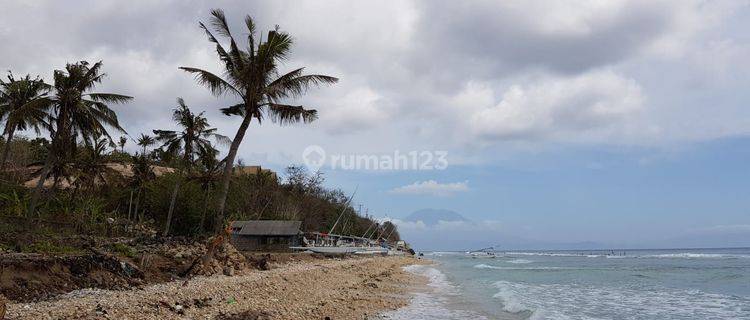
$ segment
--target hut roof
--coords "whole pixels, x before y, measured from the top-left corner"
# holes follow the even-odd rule
[[[233,233],[240,235],[265,235],[269,236],[296,235],[300,232],[301,221],[290,221],[268,220],[254,220],[250,221],[234,221],[232,224]]]

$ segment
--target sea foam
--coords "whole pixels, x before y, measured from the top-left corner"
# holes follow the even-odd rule
[[[409,305],[400,309],[385,313],[379,316],[382,319],[400,320],[423,319],[447,320],[450,319],[488,319],[486,316],[472,311],[456,307],[455,302],[459,294],[456,286],[450,282],[442,272],[432,266],[416,265],[403,267],[405,271],[426,277],[428,281],[429,290],[425,292],[418,292],[413,296]]]
[[[513,313],[532,312],[530,319],[538,320],[549,319],[584,319],[589,320],[600,319],[750,319],[750,299],[741,297],[708,293],[698,290],[680,290],[652,288],[648,290],[625,288],[585,286],[572,284],[532,284],[498,281],[493,284],[498,290],[494,297],[501,301],[505,311]],[[606,317],[602,313],[603,309],[607,312]]]

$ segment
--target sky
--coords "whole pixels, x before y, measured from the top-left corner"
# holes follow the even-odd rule
[[[296,39],[292,56],[281,66],[284,71],[304,66],[307,72],[339,77],[338,85],[313,90],[294,103],[319,110],[319,119],[312,124],[280,127],[269,122],[251,126],[238,154],[243,161],[281,171],[288,165],[309,162],[310,149],[317,156],[312,166],[325,172],[327,186],[357,193],[354,200],[372,215],[396,221],[407,241],[411,235],[418,247],[440,249],[498,244],[502,247],[574,247],[583,243],[603,247],[681,247],[750,246],[750,32],[750,1],[382,1],[376,2],[354,1],[0,1],[0,69],[51,79],[52,71],[77,60],[102,61],[108,77],[98,89],[135,96],[134,102],[115,108],[129,136],[174,127],[169,118],[179,96],[195,111],[205,110],[210,123],[231,138],[241,119],[222,116],[217,109],[236,103],[234,97],[213,97],[178,66],[195,66],[219,72],[221,65],[197,22],[207,21],[211,8],[224,8],[234,33],[244,39],[243,17],[249,13],[263,32],[277,25]],[[471,221],[428,226],[403,221],[409,213],[423,208],[452,209]],[[126,149],[136,151],[133,142]]]

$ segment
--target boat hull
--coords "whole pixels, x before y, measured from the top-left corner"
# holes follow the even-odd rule
[[[370,254],[387,253],[388,249],[384,248],[372,247],[351,247],[343,246],[339,247],[335,246],[322,246],[318,247],[290,247],[290,249],[294,250],[309,251],[317,253],[330,254]]]

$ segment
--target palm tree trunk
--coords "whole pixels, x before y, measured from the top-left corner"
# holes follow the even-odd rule
[[[142,222],[142,217],[139,216],[139,212],[138,212],[140,201],[142,188],[139,188],[138,191],[136,198],[134,214],[135,214],[135,216],[139,217],[138,221],[141,222]]]
[[[47,157],[39,179],[31,198],[27,214],[31,217],[35,212],[36,208],[41,192],[43,185],[52,169],[52,165],[64,154],[62,151],[67,134],[65,134],[70,128],[67,121],[68,114],[65,108],[61,108],[56,120],[56,131],[53,137],[51,137],[51,142]]]
[[[169,233],[175,205],[176,200],[180,185],[181,181],[180,177],[178,177],[178,179],[176,183],[172,194],[171,199],[170,205],[167,218],[163,235],[164,236],[166,237]]]
[[[8,134],[8,137],[5,143],[2,154],[2,159],[0,165],[0,172],[4,172],[5,171],[7,159],[10,147],[10,145],[12,141],[15,129],[11,128]]]
[[[199,225],[199,229],[200,233],[203,233],[204,229],[206,213],[207,212],[208,204],[210,198],[211,188],[211,183],[209,183],[207,187],[206,194],[204,200],[204,205]]]
[[[40,176],[31,198],[27,214],[30,219],[35,212],[42,189],[45,182],[52,168],[53,155],[51,151],[46,160]]]
[[[219,235],[224,229],[224,213],[232,172],[233,165],[240,145],[252,118],[252,115],[246,114],[231,144],[228,154],[226,158],[226,162],[223,174],[221,188],[218,201],[218,209],[214,219],[214,231]]]
[[[131,189],[130,194],[128,209],[128,223],[130,223],[131,217],[132,208],[133,194],[133,189],[132,191]]]

